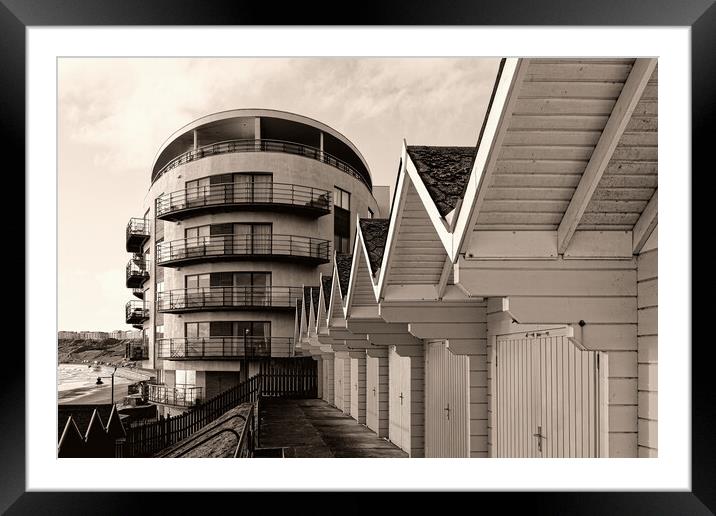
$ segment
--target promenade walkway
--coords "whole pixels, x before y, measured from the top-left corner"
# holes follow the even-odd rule
[[[408,455],[386,439],[379,437],[365,426],[360,424],[356,420],[320,399],[301,399],[297,400],[269,398],[263,398],[260,403],[260,423],[259,448],[285,448],[284,456],[305,458],[312,457],[365,458],[375,457],[404,458]]]

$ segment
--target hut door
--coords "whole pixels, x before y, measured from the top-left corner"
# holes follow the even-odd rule
[[[580,348],[568,336],[566,329],[556,329],[498,336],[496,354],[496,432],[498,457],[599,457],[600,427],[600,396],[605,396],[605,379],[600,379],[598,367],[600,353]]]
[[[334,363],[334,387],[335,405],[337,409],[344,410],[343,401],[343,378],[344,366],[342,358],[335,358]]]
[[[379,411],[378,400],[379,398],[378,393],[379,386],[378,382],[379,370],[379,359],[368,355],[366,358],[366,423],[368,427],[378,434],[379,430],[379,422],[378,417]]]
[[[401,393],[401,358],[397,353],[393,345],[389,352],[389,440],[400,448],[404,448],[402,440],[403,436],[401,422],[402,416]]]
[[[426,351],[426,360],[425,364],[426,384],[425,394],[426,398],[426,457],[469,457],[469,357],[455,355],[448,350],[444,341],[429,342]]]

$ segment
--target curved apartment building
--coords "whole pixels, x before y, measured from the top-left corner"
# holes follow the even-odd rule
[[[150,187],[144,202],[144,214],[128,222],[126,233],[126,250],[133,254],[127,266],[127,285],[136,297],[126,305],[126,322],[144,331],[143,347],[131,358],[142,358],[142,367],[157,370],[157,386],[151,386],[150,398],[169,413],[213,396],[238,383],[255,361],[267,357],[290,357],[296,352],[293,343],[295,310],[305,286],[318,285],[320,273],[330,274],[333,253],[351,252],[357,218],[387,215],[388,187],[379,187],[375,193],[368,165],[357,148],[342,134],[322,123],[296,114],[264,109],[239,109],[212,114],[191,122],[171,135],[158,151],[151,170]]]

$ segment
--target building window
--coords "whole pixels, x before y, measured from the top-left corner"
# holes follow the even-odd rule
[[[338,187],[334,187],[334,206],[341,208],[345,210],[350,211],[350,193]]]
[[[194,387],[196,384],[196,371],[192,370],[175,370],[175,385],[178,390],[183,390],[188,387]]]
[[[334,248],[337,253],[346,254],[350,252],[350,194],[347,192],[337,187],[334,187]]]

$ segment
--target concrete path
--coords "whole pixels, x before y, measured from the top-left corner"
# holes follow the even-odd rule
[[[331,457],[354,458],[372,457],[405,458],[407,454],[385,439],[379,437],[365,426],[360,424],[356,420],[320,399],[291,400],[268,398],[262,398],[260,405],[260,423],[259,448],[286,448],[285,457]]]

